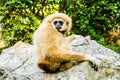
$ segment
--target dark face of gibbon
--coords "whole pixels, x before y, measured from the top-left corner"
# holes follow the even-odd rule
[[[54,29],[56,29],[58,31],[63,33],[64,32],[67,30],[67,26],[64,20],[60,19],[54,19],[52,23],[54,27]]]

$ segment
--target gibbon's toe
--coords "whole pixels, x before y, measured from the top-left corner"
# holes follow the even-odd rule
[[[92,56],[87,54],[86,56],[86,60],[88,60],[92,68],[96,71],[97,71],[101,62],[99,62],[101,61]]]
[[[94,62],[89,61],[91,68],[92,68],[96,71],[98,71],[98,64],[97,64]]]

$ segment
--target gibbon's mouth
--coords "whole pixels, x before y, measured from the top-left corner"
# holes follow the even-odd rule
[[[66,30],[62,31],[58,30],[57,31],[63,34],[65,34]]]

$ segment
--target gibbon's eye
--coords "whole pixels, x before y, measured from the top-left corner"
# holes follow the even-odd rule
[[[59,21],[60,24],[63,25],[63,21]]]
[[[59,21],[54,21],[54,25],[56,25],[58,22]]]

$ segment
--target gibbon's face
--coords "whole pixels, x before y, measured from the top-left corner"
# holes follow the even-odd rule
[[[63,19],[54,19],[52,23],[53,26],[55,27],[53,28],[60,32],[65,32],[67,29],[67,25]]]

